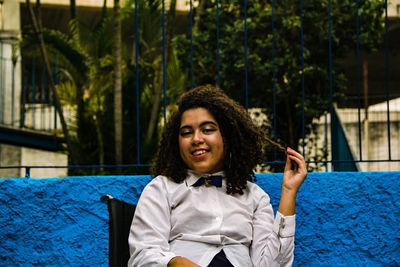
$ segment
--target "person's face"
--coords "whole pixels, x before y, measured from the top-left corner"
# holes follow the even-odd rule
[[[207,109],[203,108],[195,108],[187,110],[182,114],[181,123],[179,131],[179,142],[180,156],[187,166],[189,168],[195,171],[203,173],[214,173],[223,170],[224,148],[223,139],[218,124],[215,119]]]

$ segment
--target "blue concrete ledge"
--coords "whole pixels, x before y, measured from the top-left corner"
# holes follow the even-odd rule
[[[144,187],[151,180],[150,176],[95,176],[91,177],[73,177],[38,179],[15,178],[9,179],[0,179],[0,266],[29,266],[33,265],[48,266],[62,265],[73,266],[108,266],[108,215],[106,205],[100,201],[100,197],[106,194],[110,194],[127,202],[136,203]],[[368,172],[366,173],[310,173],[298,196],[296,212],[297,216],[295,262],[294,266],[400,266],[400,172]],[[281,174],[259,174],[257,182],[269,195],[276,211],[280,194]]]

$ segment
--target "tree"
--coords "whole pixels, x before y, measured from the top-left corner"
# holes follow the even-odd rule
[[[115,55],[114,62],[114,113],[115,147],[115,163],[118,165],[122,164],[123,159],[122,155],[123,142],[122,123],[123,119],[122,114],[123,107],[122,102],[122,88],[121,65],[121,28],[120,7],[119,0],[114,0],[114,13],[113,17],[114,21],[114,51]]]
[[[76,1],[74,0],[70,0],[70,13],[71,19],[75,19],[76,17]]]
[[[42,32],[43,40],[49,50],[59,54],[60,82],[57,86],[57,92],[60,96],[60,100],[76,111],[76,127],[70,125],[72,147],[77,151],[75,163],[80,164],[104,164],[106,154],[113,158],[115,153],[105,153],[105,144],[112,143],[104,140],[104,133],[109,131],[108,127],[104,127],[103,121],[112,122],[109,118],[105,119],[105,104],[113,95],[113,27],[111,16],[107,12],[105,4],[100,19],[93,29],[89,29],[77,19],[71,19],[70,24],[71,37],[58,31],[44,28]],[[25,31],[23,38],[22,48],[34,50],[39,43],[31,31]]]
[[[75,123],[70,126],[72,142],[78,153],[77,163],[83,165],[114,164],[116,156],[114,128],[115,88],[115,46],[114,39],[115,17],[108,12],[104,3],[101,17],[93,29],[87,27],[78,18],[71,20],[69,25],[71,37],[56,30],[43,29],[43,39],[50,51],[59,55],[59,83],[56,87],[62,101],[76,111]],[[163,125],[159,123],[163,113],[158,103],[158,110],[155,116],[155,127],[153,136],[149,142],[145,143],[146,132],[141,131],[140,136],[136,136],[136,93],[135,88],[136,68],[140,69],[139,105],[140,109],[140,126],[143,130],[148,128],[153,100],[156,88],[162,88],[162,53],[161,14],[160,1],[139,1],[138,7],[139,11],[139,66],[135,65],[135,54],[127,54],[126,43],[127,39],[135,44],[132,23],[134,11],[134,5],[128,1],[120,10],[123,35],[126,39],[121,44],[121,82],[123,98],[121,107],[124,118],[122,122],[122,132],[123,162],[129,164],[136,163],[137,137],[141,141],[141,163],[150,163],[157,147]],[[166,102],[172,105],[183,89],[183,75],[180,69],[176,51],[170,45],[166,67],[166,83],[168,87]],[[24,31],[23,49],[35,50],[38,44],[31,31]],[[78,171],[83,174],[101,173],[109,173],[112,169],[99,170],[92,170],[86,169]]]
[[[165,86],[168,88],[166,96],[166,103],[172,105],[183,90],[184,75],[179,68],[179,62],[176,55],[177,53],[170,44],[173,32],[175,26],[174,22],[176,1],[171,1],[169,10],[166,14],[165,33],[165,62],[166,70],[163,69],[163,46],[162,23],[162,1],[158,0],[148,1],[138,0],[138,5],[134,7],[134,0],[127,1],[127,7],[132,6],[137,9],[138,17],[138,25],[139,33],[138,40],[133,39],[133,48],[138,42],[139,60],[137,67],[133,58],[131,67],[140,69],[140,89],[141,93],[140,100],[140,128],[147,130],[141,132],[140,139],[144,141],[142,150],[144,154],[142,158],[143,162],[150,162],[155,154],[163,125],[159,124],[162,120],[164,112],[162,105],[164,80],[163,75],[165,70]],[[129,15],[134,14],[130,10]],[[135,53],[131,54],[134,58]]]
[[[41,55],[44,63],[48,78],[50,82],[50,88],[53,94],[54,99],[58,112],[61,123],[64,136],[67,144],[67,148],[69,152],[71,162],[74,163],[76,162],[76,155],[73,147],[71,141],[68,128],[65,119],[62,106],[56,90],[48,57],[45,43],[43,37],[41,20],[40,5],[40,0],[37,0],[37,4],[36,7],[38,15],[36,16],[32,6],[31,5],[29,0],[25,0],[31,17],[32,23],[36,37],[36,39],[39,43]]]
[[[247,1],[247,26],[249,107],[261,107],[267,114],[270,122],[276,119],[277,131],[277,140],[282,144],[297,148],[302,137],[302,62],[300,2],[287,0],[275,1],[273,8],[270,1]],[[303,1],[302,13],[303,25],[304,84],[305,92],[305,135],[312,130],[312,120],[329,111],[329,60],[328,1]],[[245,105],[244,16],[244,1],[230,0],[219,3],[219,34],[221,87],[231,96]],[[201,18],[201,23],[198,31],[194,32],[193,40],[194,84],[216,84],[217,72],[216,8],[214,3],[208,2]],[[331,0],[332,30],[332,52],[335,59],[343,57],[356,47],[356,2]],[[384,3],[378,0],[368,1],[359,1],[360,27],[360,47],[369,50],[376,48],[381,39]],[[189,65],[189,39],[187,35],[180,35],[173,40],[184,69]],[[340,66],[334,59],[332,68],[333,92],[346,87],[346,79]],[[273,119],[273,91],[275,87],[276,93],[276,106],[277,116]],[[338,101],[342,96],[336,93],[333,100]],[[266,130],[273,136],[272,126]],[[274,35],[272,29],[272,20],[274,23]],[[275,54],[275,62],[273,62],[273,50]],[[272,79],[275,71],[275,80]]]

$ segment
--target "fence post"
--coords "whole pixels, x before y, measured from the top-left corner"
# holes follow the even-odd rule
[[[30,178],[30,167],[26,167],[25,170],[26,171],[25,174],[25,178],[28,179]]]
[[[25,68],[25,59],[23,51],[21,51],[22,70],[22,94],[21,99],[20,118],[20,128],[22,128],[26,125],[24,125],[25,119],[25,103],[26,91],[26,87]]]

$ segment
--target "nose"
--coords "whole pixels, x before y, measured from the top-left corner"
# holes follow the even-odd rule
[[[193,139],[192,140],[193,144],[199,144],[204,142],[203,136],[202,135],[200,131],[195,131],[193,135]]]

